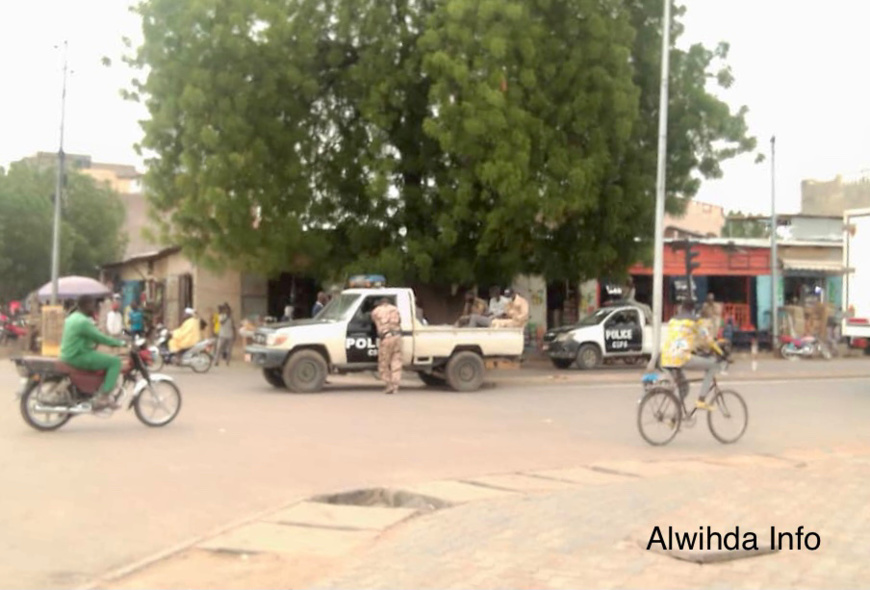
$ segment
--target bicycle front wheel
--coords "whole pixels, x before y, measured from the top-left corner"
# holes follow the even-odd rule
[[[654,446],[660,446],[669,443],[676,435],[680,428],[682,416],[682,405],[675,395],[668,389],[662,388],[655,388],[646,393],[639,403],[637,422],[639,432],[646,442]]]
[[[736,392],[732,390],[721,390],[710,403],[713,407],[708,413],[708,425],[712,435],[720,442],[724,444],[731,444],[740,439],[745,432],[748,425],[748,409],[742,397]]]

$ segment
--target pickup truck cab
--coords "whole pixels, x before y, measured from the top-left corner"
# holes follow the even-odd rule
[[[401,316],[403,368],[416,371],[426,385],[435,386],[448,385],[456,391],[471,391],[479,389],[483,382],[487,360],[520,360],[524,346],[524,334],[521,328],[462,328],[424,325],[416,316],[416,304],[413,290],[403,288],[360,288],[345,290],[331,300],[315,318],[262,327],[254,333],[253,344],[246,348],[246,360],[260,367],[267,382],[277,388],[286,388],[296,393],[320,391],[329,373],[345,373],[377,370],[378,344],[375,327],[370,314],[381,298],[387,298],[397,306]]]
[[[621,301],[608,304],[574,325],[557,328],[546,333],[544,339],[544,346],[554,366],[560,369],[567,369],[575,363],[582,369],[594,369],[607,360],[620,359],[629,362],[648,360],[652,353],[652,332],[651,319],[642,307],[627,301]]]

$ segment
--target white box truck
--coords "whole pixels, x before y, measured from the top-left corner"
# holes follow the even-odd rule
[[[848,210],[844,212],[844,234],[843,257],[845,272],[843,279],[843,306],[844,316],[842,330],[842,335],[848,338],[850,346],[867,350],[870,345],[870,208]]]

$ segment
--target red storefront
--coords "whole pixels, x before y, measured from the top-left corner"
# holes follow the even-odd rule
[[[757,325],[755,295],[756,277],[770,274],[770,247],[763,245],[765,240],[742,240],[708,239],[693,245],[693,250],[699,254],[693,261],[700,266],[693,270],[699,298],[704,298],[708,292],[713,292],[717,301],[724,304],[723,320],[731,318],[737,330],[751,330]],[[673,250],[670,240],[664,246],[664,320],[670,319],[676,305],[673,295],[672,278],[685,277],[685,250]],[[646,290],[644,283],[649,283],[648,289],[651,295],[652,268],[636,264],[628,271],[634,278],[639,297]]]

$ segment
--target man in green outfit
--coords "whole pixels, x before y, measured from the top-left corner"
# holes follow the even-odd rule
[[[60,357],[61,361],[75,368],[88,371],[107,371],[98,395],[94,396],[92,407],[96,410],[108,408],[117,409],[121,407],[109,396],[115,387],[121,368],[121,359],[117,356],[101,353],[95,350],[97,344],[115,347],[125,346],[124,342],[101,333],[94,324],[92,319],[95,312],[95,299],[90,296],[83,296],[78,301],[77,308],[65,320],[61,344]]]

